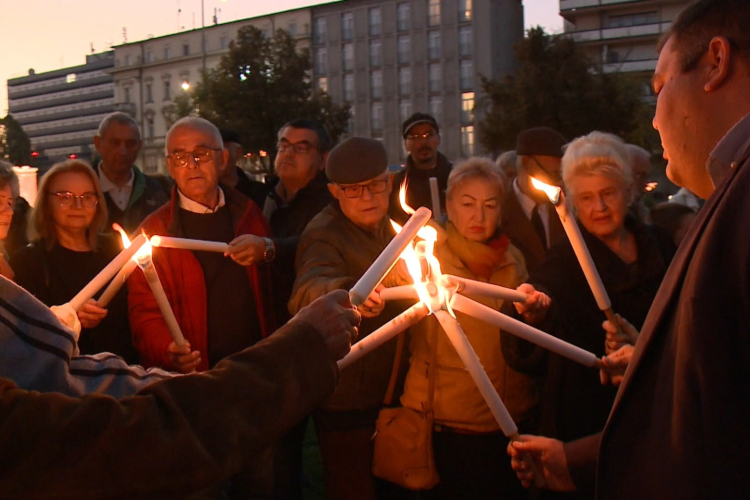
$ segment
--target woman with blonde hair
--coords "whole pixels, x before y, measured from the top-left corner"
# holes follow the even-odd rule
[[[97,274],[122,249],[118,238],[102,235],[107,219],[106,203],[96,175],[89,164],[80,160],[69,160],[55,165],[42,177],[38,190],[37,204],[30,213],[27,230],[30,243],[13,257],[13,266],[16,271],[16,281],[48,306],[59,305],[67,302]],[[78,313],[82,328],[79,344],[81,354],[95,354],[101,352],[113,352],[132,362],[137,362],[137,357],[131,343],[127,312],[127,296],[122,289],[105,310],[92,298]]]

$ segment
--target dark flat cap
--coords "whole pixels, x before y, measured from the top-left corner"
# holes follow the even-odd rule
[[[536,127],[522,131],[517,138],[516,153],[520,156],[549,156],[562,158],[563,154],[563,146],[568,142],[560,133],[553,129],[548,127]]]
[[[404,139],[405,139],[410,129],[417,124],[426,123],[430,124],[434,128],[436,132],[439,132],[439,128],[437,122],[433,116],[426,113],[417,112],[413,114],[403,122],[402,127],[402,135]]]
[[[231,142],[241,144],[240,136],[236,131],[228,129],[220,129],[220,133],[223,143]]]
[[[377,177],[386,171],[388,162],[386,150],[381,142],[373,139],[361,137],[352,137],[340,143],[330,151],[326,165],[326,175],[331,182],[339,184],[355,184],[365,182]]]

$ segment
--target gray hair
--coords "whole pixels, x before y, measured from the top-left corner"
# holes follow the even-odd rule
[[[506,183],[506,177],[504,173],[491,159],[483,157],[471,157],[461,161],[452,168],[448,178],[446,193],[446,198],[451,199],[455,189],[463,183],[469,180],[476,179],[481,179],[486,181],[495,185],[498,192],[498,202],[502,205],[505,199]]]
[[[179,128],[190,128],[202,130],[214,136],[218,148],[223,148],[224,144],[219,130],[212,122],[200,117],[184,117],[175,122],[170,128],[165,137],[165,155],[170,155],[169,146],[170,139],[175,130]]]
[[[16,199],[20,194],[19,180],[13,168],[12,164],[6,161],[0,160],[0,189],[9,185],[13,199]]]
[[[103,118],[99,125],[97,134],[100,138],[104,136],[109,125],[114,122],[123,125],[131,126],[137,132],[140,140],[140,131],[137,122],[128,114],[121,112],[113,112]]]
[[[500,170],[507,174],[507,172],[510,170],[516,173],[520,164],[519,157],[514,149],[503,153],[496,159],[496,164]]]
[[[626,149],[628,153],[629,158],[632,168],[639,164],[647,165],[649,171],[651,168],[651,155],[648,151],[641,147],[634,144],[626,144]]]
[[[573,141],[567,145],[562,161],[562,174],[566,192],[571,198],[575,195],[572,182],[578,177],[600,175],[617,180],[621,183],[623,191],[628,193],[626,197],[629,203],[632,193],[630,188],[633,183],[633,177],[630,159],[627,149],[623,140],[612,134],[594,131]]]

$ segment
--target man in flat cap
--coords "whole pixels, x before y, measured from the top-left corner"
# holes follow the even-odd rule
[[[512,243],[523,252],[528,270],[531,274],[545,258],[548,249],[564,237],[564,230],[555,210],[545,193],[534,188],[531,182],[532,176],[548,184],[561,185],[561,160],[566,140],[561,134],[549,127],[535,127],[521,132],[517,137],[516,153],[518,157],[518,172],[507,195],[503,211],[502,226]]]
[[[329,180],[328,188],[336,200],[320,212],[308,225],[300,238],[296,259],[296,279],[289,307],[292,314],[321,296],[335,289],[349,290],[364,273],[395,235],[388,216],[389,195],[393,180],[387,170],[387,154],[381,142],[369,138],[353,137],[333,148],[329,154],[325,171]],[[346,499],[374,500],[378,493],[394,499],[394,492],[385,493],[380,489],[386,486],[372,476],[372,436],[375,430],[375,422],[388,387],[395,358],[397,341],[393,339],[342,371],[339,385],[335,394],[314,416],[323,462],[327,500]],[[409,303],[388,302],[384,307],[359,307],[363,319],[359,331],[360,340],[405,309]],[[405,356],[399,366],[406,369]]]
[[[438,124],[434,117],[428,114],[418,112],[410,116],[402,125],[402,135],[404,139],[404,147],[408,154],[405,168],[396,174],[393,182],[394,188],[391,194],[389,211],[391,218],[402,224],[408,217],[401,207],[398,198],[400,185],[405,181],[407,182],[407,192],[406,199],[408,204],[415,209],[424,206],[433,210],[429,179],[434,176],[438,182],[440,204],[444,213],[447,181],[452,165],[444,155],[438,151],[441,140]]]

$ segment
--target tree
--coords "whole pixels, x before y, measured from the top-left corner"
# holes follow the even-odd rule
[[[10,114],[0,120],[0,158],[8,161],[15,165],[29,165],[32,161],[32,152],[30,140],[18,122]]]
[[[247,151],[255,153],[275,150],[278,129],[287,121],[304,117],[318,121],[325,126],[334,141],[345,132],[350,113],[348,106],[335,105],[326,93],[314,89],[310,77],[313,66],[308,49],[298,50],[295,41],[287,31],[279,30],[270,38],[265,37],[262,31],[252,26],[245,26],[238,31],[237,39],[230,43],[228,54],[222,57],[218,67],[205,73],[201,82],[196,87],[192,97],[194,106],[200,116],[207,118],[218,126],[237,130]]]
[[[594,130],[609,132],[651,150],[659,144],[657,135],[650,125],[654,109],[643,101],[642,79],[619,73],[604,73],[588,59],[581,48],[569,37],[547,35],[541,27],[529,29],[526,37],[514,48],[519,68],[500,82],[482,78],[482,87],[486,96],[480,104],[487,112],[479,128],[479,139],[484,148],[494,153],[515,148],[516,135],[522,130],[536,126],[548,126],[557,130],[570,140]]]
[[[168,127],[169,127],[182,117],[193,116],[197,114],[192,97],[189,92],[186,91],[177,95],[170,104],[165,107],[163,111]]]

